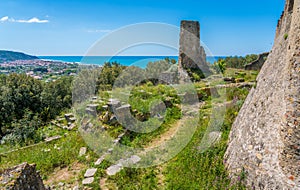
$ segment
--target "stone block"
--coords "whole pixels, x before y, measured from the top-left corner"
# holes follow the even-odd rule
[[[91,168],[87,170],[84,175],[85,178],[92,177],[94,176],[97,170],[97,168]]]
[[[87,178],[83,179],[82,183],[83,185],[87,185],[93,183],[94,181],[94,177],[89,177],[91,178]]]

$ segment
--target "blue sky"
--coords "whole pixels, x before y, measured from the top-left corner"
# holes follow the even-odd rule
[[[138,1],[122,0],[22,0],[0,0],[0,49],[20,51],[35,55],[84,55],[91,46],[98,40],[109,34],[110,32],[127,25],[144,22],[160,22],[174,25],[179,27],[181,20],[199,20],[201,27],[201,39],[214,55],[243,55],[251,53],[259,53],[271,50],[274,39],[275,31],[278,20],[284,7],[284,0],[251,0],[246,1],[242,0],[217,0],[213,1],[203,0],[168,1],[160,0],[142,0]],[[155,54],[176,54],[176,51],[163,48],[144,47],[136,50],[136,54],[144,55]],[[129,52],[134,53],[133,49]]]

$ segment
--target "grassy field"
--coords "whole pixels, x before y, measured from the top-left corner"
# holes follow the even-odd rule
[[[194,134],[191,140],[185,148],[177,155],[166,163],[156,166],[138,169],[134,168],[126,168],[122,170],[114,176],[107,176],[105,170],[112,164],[107,161],[102,162],[98,167],[93,164],[100,157],[89,148],[86,155],[82,157],[77,156],[81,147],[88,147],[80,134],[77,130],[69,131],[50,126],[40,129],[40,134],[48,136],[61,135],[63,138],[47,143],[41,143],[35,146],[16,151],[4,153],[17,147],[0,146],[0,152],[5,154],[1,158],[1,169],[7,168],[24,162],[35,163],[43,178],[48,184],[56,184],[61,181],[67,184],[80,184],[86,169],[92,167],[98,168],[94,183],[88,187],[95,189],[99,189],[105,187],[109,189],[224,189],[246,189],[243,185],[243,181],[246,176],[242,173],[240,174],[239,181],[233,181],[229,178],[224,165],[223,157],[227,147],[228,137],[232,124],[250,89],[230,88],[225,91],[219,92],[226,97],[218,98],[205,97],[203,105],[199,111],[199,118],[194,118],[195,121],[199,120]],[[174,88],[168,87],[162,85],[154,86],[149,83],[139,87],[136,87],[131,91],[124,89],[116,89],[118,96],[121,101],[126,101],[122,95],[130,93],[129,102],[137,114],[148,114],[151,106],[151,102],[158,100],[163,101],[170,98],[173,106],[167,109],[165,120],[161,126],[153,132],[145,134],[132,132],[128,133],[122,138],[121,143],[128,146],[135,147],[146,147],[154,141],[159,138],[173,128],[182,117],[180,106],[179,108],[180,101]],[[213,107],[226,102],[232,102],[227,107],[224,118],[224,122],[217,124],[222,134],[220,140],[206,151],[201,151],[199,147],[203,138],[211,123],[210,116]],[[253,72],[234,69],[227,69],[224,75],[228,77],[243,78],[246,82],[255,81],[258,72]],[[110,135],[116,137],[125,130],[119,125],[117,126],[107,126]],[[194,84],[197,90],[207,87],[206,83],[201,82]],[[221,79],[216,79],[209,84],[212,85],[225,84]],[[183,86],[178,89],[183,92],[189,91],[190,86]],[[111,92],[103,92],[103,97],[108,98]],[[70,176],[62,179],[58,175],[66,175]]]
[[[108,183],[115,184],[121,189],[245,189],[245,187],[241,184],[244,177],[241,173],[240,181],[232,182],[229,177],[225,169],[223,157],[226,150],[228,137],[230,131],[230,127],[240,107],[240,103],[235,103],[226,110],[225,121],[221,128],[222,136],[220,141],[208,150],[202,153],[199,149],[203,136],[209,124],[208,113],[211,111],[210,108],[205,108],[200,110],[200,120],[195,133],[191,141],[178,155],[168,162],[161,165],[143,169],[127,168],[116,175],[108,178]]]

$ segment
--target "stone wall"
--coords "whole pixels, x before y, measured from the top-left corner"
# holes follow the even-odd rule
[[[300,189],[300,132],[299,128],[300,118],[300,35],[300,0],[287,0],[284,13],[279,21],[274,46],[266,62],[263,66],[257,79],[257,84],[256,88],[252,88],[232,127],[229,144],[225,157],[226,165],[231,176],[234,177],[244,171],[246,175],[246,183],[249,189]]]
[[[0,189],[15,190],[44,190],[45,188],[42,180],[40,176],[37,172],[36,170],[36,166],[33,164],[30,165],[26,163],[22,164],[9,169],[7,169],[0,173]]]
[[[263,53],[258,56],[258,59],[253,62],[248,64],[245,66],[245,70],[254,70],[259,71],[262,67],[266,60],[269,54],[269,52],[265,53]]]
[[[160,83],[165,84],[177,84],[178,82],[178,74],[175,72],[164,72],[160,74],[159,79]]]
[[[196,69],[201,69],[203,73],[209,74],[209,68],[206,62],[206,55],[204,49],[200,44],[200,25],[198,21],[184,21],[186,20],[182,21],[181,20],[180,39],[179,58],[178,62],[179,66],[179,70]]]

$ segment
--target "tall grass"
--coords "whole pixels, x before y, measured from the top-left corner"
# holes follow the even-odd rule
[[[35,163],[37,167],[37,171],[38,169],[44,177],[48,175],[53,172],[55,168],[60,167],[64,167],[69,165],[77,160],[78,160],[78,155],[80,147],[85,146],[85,144],[80,135],[76,132],[70,132],[64,137],[58,140],[47,143],[40,144],[36,146],[5,154],[1,161],[1,169],[6,168],[25,162],[31,163]]]

